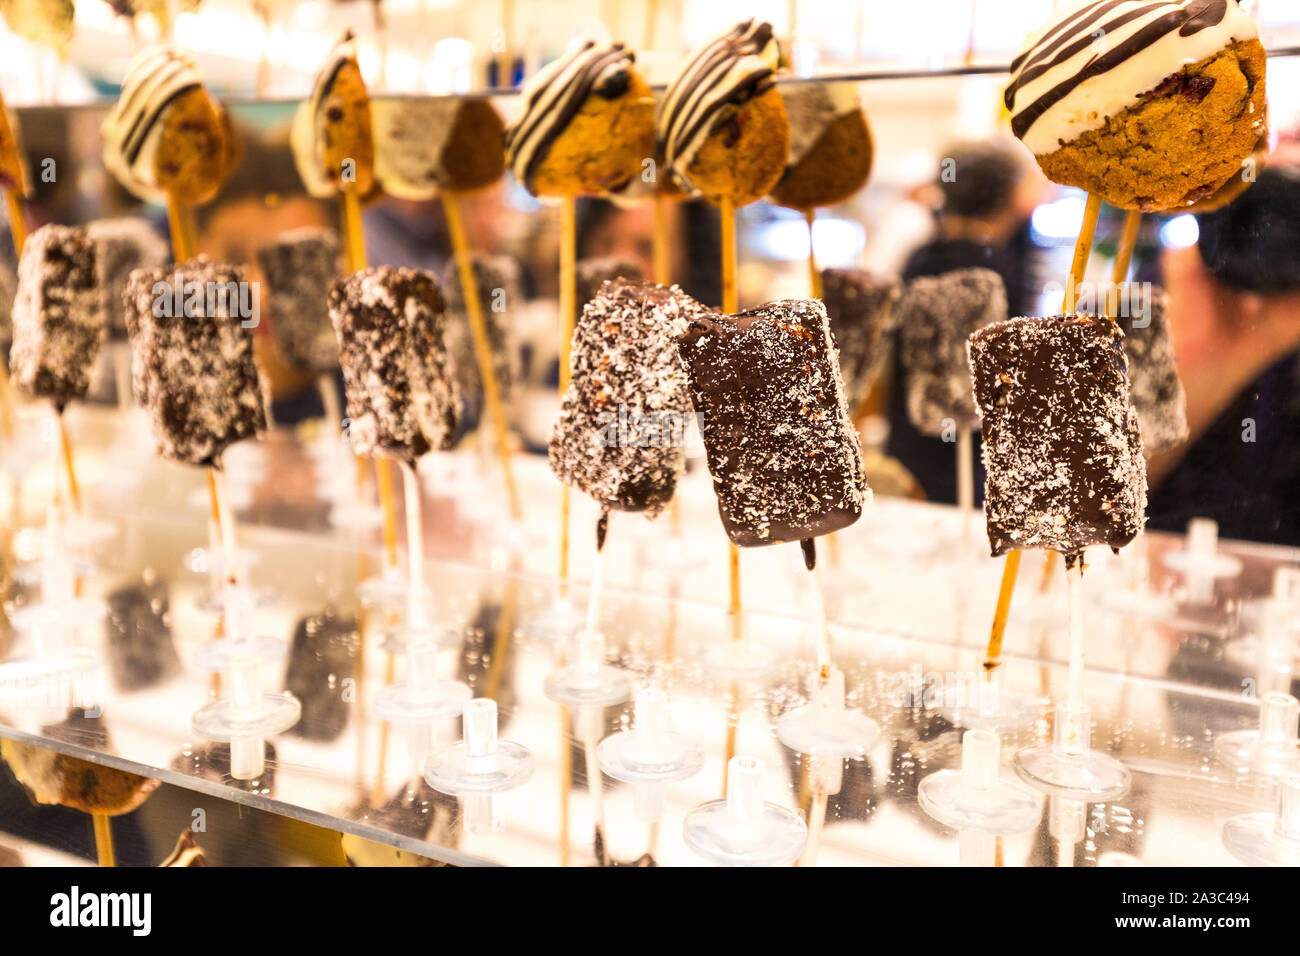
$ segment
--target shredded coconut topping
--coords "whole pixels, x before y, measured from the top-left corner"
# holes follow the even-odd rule
[[[60,412],[70,401],[84,398],[89,388],[89,378],[105,333],[106,319],[102,289],[98,281],[94,246],[84,228],[49,224],[37,230],[28,238],[19,262],[16,294],[12,310],[13,336],[10,357],[11,374],[15,383],[34,397],[47,397]]]
[[[822,272],[823,298],[829,318],[831,334],[839,352],[840,366],[845,383],[849,407],[854,408],[867,395],[891,353],[892,335],[901,316],[897,307],[903,293],[899,281],[872,275],[860,269],[827,269]]]
[[[1150,454],[1177,446],[1186,440],[1189,434],[1186,413],[1186,398],[1178,372],[1175,354],[1166,316],[1168,298],[1162,289],[1153,288],[1149,300],[1141,303],[1140,314],[1120,318],[1118,322],[1125,335],[1123,346],[1128,362],[1131,398],[1136,411],[1145,451]],[[1126,291],[1121,286],[1121,301],[1125,301]]]
[[[1146,500],[1146,470],[1136,413],[1131,404],[1120,329],[1107,319],[1085,314],[1039,318],[1012,318],[977,331],[970,339],[970,368],[982,417],[986,518],[992,554],[1031,548],[1056,550],[1071,558],[1092,544],[1106,544],[1118,550],[1143,529]]]
[[[223,450],[236,441],[265,433],[269,395],[253,356],[253,331],[237,313],[238,300],[206,295],[206,289],[237,287],[248,280],[242,267],[201,257],[179,266],[134,271],[124,294],[127,326],[133,353],[133,382],[137,401],[149,414],[158,453],[166,458],[196,465],[216,464]],[[179,308],[173,293],[178,287],[182,291]],[[186,296],[191,288],[202,290],[200,295]]]
[[[856,521],[869,497],[859,438],[851,423],[836,349],[829,332],[825,308],[819,300],[780,300],[740,315],[708,315],[697,318],[679,342],[697,410],[723,524],[731,540],[742,547],[805,539],[838,530]]]
[[[620,280],[605,283],[586,306],[575,328],[570,355],[571,379],[552,430],[548,455],[552,470],[563,481],[587,493],[606,508],[640,512],[654,518],[672,499],[678,475],[685,469],[684,430],[692,408],[684,370],[677,352],[676,336],[685,333],[691,321],[709,311],[676,287],[668,288],[651,283]]]
[[[907,407],[911,421],[923,434],[943,435],[950,422],[958,429],[969,430],[979,427],[979,414],[973,397],[965,342],[976,330],[1007,317],[1008,305],[1002,277],[988,269],[974,268],[954,271],[935,277],[916,278],[908,286],[899,308],[902,333],[901,356],[906,378]]]
[[[341,361],[347,397],[348,435],[359,455],[378,454],[413,461],[431,450],[451,448],[457,424],[457,405],[444,338],[444,300],[435,278],[426,271],[406,268],[381,267],[366,269],[338,281],[330,292],[329,312],[341,345]]]

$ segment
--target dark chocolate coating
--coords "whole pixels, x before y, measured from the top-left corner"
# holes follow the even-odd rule
[[[902,295],[902,285],[896,280],[873,275],[860,269],[844,269],[830,268],[822,271],[823,298],[829,318],[831,333],[839,353],[839,361],[850,409],[856,408],[868,393],[889,357],[893,333],[901,316],[897,307]]]
[[[1118,324],[1125,334],[1123,345],[1128,362],[1131,399],[1136,410],[1145,453],[1150,454],[1174,447],[1186,441],[1188,434],[1185,393],[1178,375],[1177,362],[1166,316],[1168,297],[1161,288],[1120,286],[1121,302],[1128,306],[1119,310]],[[1130,289],[1134,290],[1134,300],[1129,298]]]
[[[127,691],[150,687],[168,678],[179,670],[179,661],[174,644],[170,621],[169,594],[165,583],[150,570],[142,580],[121,587],[109,594],[106,627],[108,661],[115,686]]]
[[[360,642],[356,618],[339,615],[332,607],[319,613],[300,619],[295,627],[286,680],[286,690],[300,700],[303,716],[288,732],[307,739],[329,741],[336,740],[346,726],[351,706],[344,698],[344,681],[354,678]]]
[[[983,454],[986,471],[985,508],[992,555],[1030,548],[1057,550],[1071,560],[1090,545],[1105,544],[1117,549],[1130,542],[1143,527],[1146,498],[1146,472],[1136,414],[1130,401],[1121,331],[1107,319],[1085,315],[1006,319],[976,332],[970,339],[970,360],[975,392],[982,415]]]
[[[738,315],[707,315],[696,319],[678,344],[688,375],[724,528],[733,543],[745,547],[800,540],[836,531],[857,521],[869,493],[864,472],[860,442],[851,422],[824,306],[819,300],[781,300]]]
[[[59,412],[71,401],[84,398],[90,386],[90,373],[97,358],[105,332],[106,316],[96,266],[95,248],[84,227],[46,225],[27,238],[19,263],[16,294],[12,310],[13,340],[10,355],[10,366],[13,382],[33,397],[49,398]]]
[[[437,281],[427,271],[405,268],[380,267],[363,270],[339,280],[330,291],[329,311],[341,345],[341,360],[347,397],[347,435],[359,455],[384,455],[412,462],[433,449],[450,449],[456,431],[457,409],[448,354],[444,339],[445,303]]]
[[[561,480],[590,495],[605,508],[657,515],[673,497],[677,475],[685,469],[684,429],[692,408],[686,380],[678,354],[676,335],[684,333],[693,319],[707,313],[706,308],[677,289],[648,282],[608,281],[586,306],[575,328],[570,354],[571,378],[551,433],[548,452],[551,468]]]
[[[341,273],[339,239],[332,229],[305,228],[285,233],[257,249],[257,258],[265,279],[265,302],[278,352],[288,364],[320,374],[333,371],[339,364],[339,344],[329,316],[328,299],[330,289]]]
[[[196,465],[214,464],[229,444],[265,433],[267,394],[254,358],[252,317],[241,316],[235,302],[240,294],[233,290],[249,288],[243,268],[201,257],[180,266],[132,272],[124,294],[127,327],[133,352],[133,377],[136,400],[149,414],[158,453],[168,459]],[[179,288],[182,294],[181,308],[177,310],[172,291]]]
[[[906,393],[909,418],[920,432],[934,436],[946,435],[951,429],[974,430],[980,423],[971,388],[966,341],[977,329],[1007,317],[1007,300],[1003,281],[997,273],[987,269],[973,268],[949,272],[936,277],[920,277],[909,283],[899,306],[899,325],[901,329],[901,356],[906,378]]]

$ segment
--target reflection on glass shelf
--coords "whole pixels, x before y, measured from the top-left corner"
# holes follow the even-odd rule
[[[953,509],[881,499],[827,551],[828,605],[845,706],[880,726],[880,738],[832,772],[780,742],[780,719],[813,701],[809,597],[797,547],[756,549],[743,554],[744,645],[763,651],[772,665],[740,681],[705,665],[731,642],[726,606],[726,550],[706,476],[694,472],[682,483],[682,535],[703,561],[684,577],[647,558],[673,541],[672,523],[625,520],[607,549],[603,661],[635,690],[663,689],[673,732],[702,750],[701,772],[664,783],[657,826],[647,822],[638,788],[603,775],[593,791],[597,742],[633,725],[631,703],[566,708],[547,695],[547,679],[579,650],[527,634],[519,625],[553,601],[553,538],[501,568],[482,547],[492,530],[457,521],[454,500],[432,493],[428,504],[435,624],[448,638],[429,647],[427,671],[435,681],[460,681],[498,706],[500,736],[530,753],[534,772],[483,806],[427,788],[423,771],[462,737],[459,717],[385,725],[374,711],[383,686],[408,680],[408,656],[384,641],[384,613],[360,608],[356,584],[379,566],[378,535],[306,531],[291,525],[304,512],[286,496],[304,493],[293,469],[311,467],[285,433],[263,443],[265,467],[249,475],[250,510],[240,515],[245,543],[262,554],[251,583],[275,583],[280,599],[255,611],[257,632],[281,639],[279,655],[258,665],[263,689],[291,688],[302,704],[302,720],[267,740],[263,770],[255,780],[237,780],[230,746],[198,739],[191,715],[227,691],[199,662],[219,623],[202,607],[208,581],[184,569],[187,556],[206,539],[205,514],[186,503],[201,474],[163,463],[134,463],[144,473],[135,497],[112,508],[92,497],[90,511],[114,519],[117,539],[96,546],[80,586],[89,598],[120,592],[134,581],[161,581],[167,611],[128,646],[116,629],[88,625],[78,636],[102,667],[79,703],[97,708],[105,734],[52,733],[73,702],[61,686],[39,695],[0,684],[0,734],[449,862],[592,865],[597,825],[605,862],[699,865],[681,832],[688,811],[721,795],[724,765],[733,753],[762,761],[764,799],[815,820],[817,864],[958,863],[961,840],[920,808],[917,787],[930,772],[960,766],[962,714],[984,712],[982,654],[1000,569],[973,541],[964,546]],[[1078,862],[1092,864],[1105,853],[1126,853],[1148,864],[1219,865],[1234,861],[1218,839],[1224,820],[1248,812],[1271,812],[1276,798],[1267,779],[1226,766],[1215,754],[1220,734],[1259,728],[1258,695],[1292,691],[1292,660],[1269,659],[1267,672],[1228,652],[1241,633],[1238,608],[1273,592],[1274,568],[1300,559],[1295,551],[1219,541],[1217,550],[1240,561],[1241,575],[1214,580],[1210,605],[1193,599],[1165,556],[1186,549],[1180,536],[1150,535],[1141,549],[1090,555],[1087,700],[1093,711],[1092,745],[1124,763],[1134,782],[1126,797],[1082,809],[1068,820],[1093,836],[1065,846]],[[1000,725],[1004,763],[1025,746],[1050,743],[1052,703],[1064,687],[1063,581],[1043,577],[1032,554],[1026,557],[999,679],[1025,718]],[[112,415],[80,409],[73,419],[86,480],[126,464],[100,453],[112,445]],[[1048,805],[1036,828],[1002,839],[1006,865],[1054,863],[1060,853]],[[554,482],[542,459],[519,459],[518,475],[528,514],[553,535]],[[1144,616],[1113,597],[1118,593],[1160,595],[1167,610]],[[18,510],[24,524],[39,523],[39,464]],[[575,548],[573,599],[583,607],[590,568]],[[153,667],[150,657],[171,647],[180,666]],[[931,549],[893,549],[886,541],[931,540]],[[29,655],[21,640],[8,650],[2,668]],[[575,497],[575,527],[595,518]]]

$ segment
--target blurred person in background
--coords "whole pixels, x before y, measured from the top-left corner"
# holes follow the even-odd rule
[[[1149,528],[1183,533],[1190,518],[1204,515],[1216,520],[1224,537],[1300,546],[1300,384],[1300,168],[1300,156],[1292,143],[1276,153],[1256,183],[1225,209],[1198,216],[1199,238],[1195,246],[1165,251],[1161,265],[1170,299],[1168,316],[1186,395],[1190,437],[1185,444],[1153,457],[1149,465]]]
[[[1037,294],[1030,286],[1032,246],[1029,236],[1029,217],[1046,195],[1046,183],[1023,148],[1011,139],[956,143],[945,150],[938,178],[926,191],[936,211],[935,236],[911,253],[903,269],[903,281],[974,267],[990,268],[1004,278],[1011,315],[1032,314]],[[888,388],[889,433],[886,450],[914,476],[931,502],[954,504],[957,498],[955,444],[920,433],[909,420],[906,404],[905,377],[896,336]],[[973,444],[976,502],[981,502],[984,477],[978,433]]]

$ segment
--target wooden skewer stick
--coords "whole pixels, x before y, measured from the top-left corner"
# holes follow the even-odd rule
[[[443,204],[458,271],[476,359],[488,414],[491,418],[499,457],[504,477],[511,517],[517,520],[523,515],[513,474],[507,423],[487,329],[460,205],[460,197],[455,193],[443,193]]]
[[[671,285],[671,275],[668,225],[668,201],[656,193],[653,203],[654,218],[653,223],[652,242],[654,281],[658,284],[666,286]]]
[[[656,33],[658,6],[657,0],[647,0],[646,11],[641,49],[646,50],[653,49]]]
[[[20,195],[14,190],[7,190],[5,193],[8,212],[9,226],[16,255],[20,255],[25,244],[26,236],[26,228],[25,215]]]
[[[513,56],[511,44],[513,36],[514,6],[513,0],[502,0],[501,20],[502,40],[501,48],[497,52],[497,71],[496,86],[500,89],[509,89],[512,85],[513,75]]]
[[[189,243],[189,231],[186,227],[184,214],[182,207],[173,194],[169,193],[167,199],[167,214],[174,261],[179,265],[189,260],[194,254],[193,249]]]
[[[64,417],[63,412],[59,411],[56,415],[63,467],[67,477],[70,502],[74,510],[79,512],[82,504],[80,488],[74,463],[73,452]]]
[[[737,251],[736,236],[736,209],[732,200],[725,196],[720,200],[722,307],[725,314],[734,314],[739,310],[736,284]],[[743,615],[739,547],[733,542],[729,542],[729,615],[732,641],[743,640]],[[724,758],[723,795],[726,793],[726,767],[736,753],[741,689],[738,683],[733,683],[729,696]]]
[[[563,198],[561,209],[561,243],[559,251],[559,306],[560,310],[559,355],[559,391],[562,396],[570,382],[570,351],[575,322],[576,302],[576,203],[573,196]],[[569,582],[570,520],[570,486],[566,483],[561,483],[560,532],[560,547],[558,559],[558,587],[561,598],[567,595]]]
[[[109,815],[96,813],[92,817],[97,855],[99,866],[111,868],[116,867],[114,849]]]
[[[354,185],[345,185],[341,192],[342,230],[346,257],[349,271],[355,273],[366,268],[367,260],[362,223],[360,199]],[[390,462],[381,456],[375,456],[374,463],[378,495],[383,515],[383,536],[386,564],[390,570],[398,565],[398,536],[392,473]]]
[[[21,198],[16,191],[5,190],[5,194],[8,210],[8,221],[16,258],[20,258],[26,239],[26,227]],[[7,369],[7,362],[0,361],[0,429],[6,437],[15,433],[15,416],[10,397],[10,381]]]
[[[1000,664],[1004,636],[1020,563],[1020,551],[1012,551],[1007,554],[1000,589],[984,663],[985,675],[991,674]],[[1089,194],[1066,285],[1062,312],[1069,315],[1076,301],[1077,286],[1086,271],[1091,251],[1102,200],[1099,195]]]
[[[1127,215],[1112,270],[1112,281],[1114,300],[1108,295],[1105,312],[1107,317],[1114,320],[1118,311],[1119,288],[1126,281],[1141,225],[1142,213],[1136,210],[1130,210]]]
[[[823,298],[822,276],[816,261],[814,241],[814,226],[816,213],[815,209],[807,209],[804,214],[808,226],[809,248],[809,254],[808,263],[810,279],[810,294],[812,298],[819,299]]]

